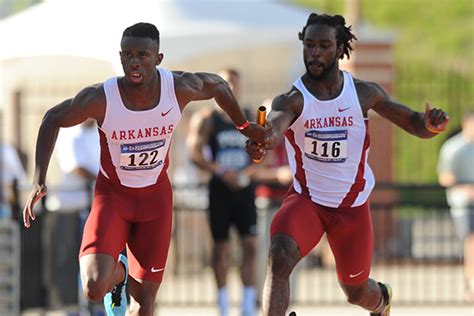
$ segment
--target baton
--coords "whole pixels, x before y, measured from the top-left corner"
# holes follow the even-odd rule
[[[259,106],[257,110],[257,124],[262,125],[260,126],[265,126],[266,122],[266,107],[264,106]],[[261,159],[257,160],[258,159],[253,159],[253,162],[258,163],[262,161],[263,157]]]

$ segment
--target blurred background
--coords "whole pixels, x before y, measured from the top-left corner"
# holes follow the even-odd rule
[[[304,71],[301,42],[297,38],[310,12],[345,15],[358,38],[351,59],[342,61],[341,68],[349,70],[358,78],[379,83],[396,99],[418,111],[423,111],[426,100],[450,113],[451,119],[448,131],[429,141],[417,139],[398,129],[374,114],[370,117],[371,151],[370,163],[378,181],[371,201],[376,242],[373,275],[392,284],[396,292],[395,306],[465,306],[466,315],[474,315],[471,303],[466,301],[463,271],[463,246],[453,227],[444,189],[437,181],[438,152],[447,138],[459,131],[463,113],[474,108],[474,2],[470,0],[401,0],[395,1],[359,0],[220,0],[113,1],[109,0],[0,0],[0,141],[2,145],[1,174],[2,181],[0,233],[0,315],[16,315],[34,310],[70,313],[100,312],[100,307],[85,307],[79,295],[77,255],[81,236],[81,223],[87,215],[91,182],[77,182],[67,178],[62,153],[69,149],[57,145],[48,173],[49,198],[37,210],[37,220],[28,231],[22,227],[21,212],[33,173],[36,135],[43,115],[48,108],[77,93],[83,87],[122,74],[118,52],[122,31],[138,21],[152,22],[161,32],[161,50],[165,56],[162,66],[174,70],[218,72],[222,68],[236,68],[242,75],[242,105],[254,111],[264,100],[286,91]],[[164,282],[159,292],[159,307],[213,307],[215,289],[210,262],[211,237],[206,219],[207,195],[204,184],[207,179],[191,163],[185,145],[190,116],[200,107],[213,106],[212,102],[198,102],[187,107],[173,141],[169,173],[175,188],[175,214],[173,240]],[[346,305],[344,296],[338,286],[331,253],[323,242],[300,265],[292,281],[294,306]],[[258,201],[258,224],[261,241],[259,252],[259,285],[263,282],[269,222],[276,202],[263,195]],[[229,287],[234,306],[239,304],[238,272],[240,253],[236,251],[232,255],[234,273],[229,276]],[[61,194],[86,192],[80,199],[84,205],[69,205],[61,199]],[[11,165],[6,161],[13,155],[20,163]]]

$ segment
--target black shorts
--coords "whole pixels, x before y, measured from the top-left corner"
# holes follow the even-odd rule
[[[255,185],[251,185],[243,189],[236,191],[230,191],[220,179],[213,177],[209,184],[209,219],[212,236],[215,241],[227,240],[229,236],[229,230],[231,225],[235,226],[241,236],[252,235],[257,235],[256,222],[255,189]]]
[[[451,207],[451,213],[457,235],[463,240],[470,235],[474,233],[474,204],[463,207]]]

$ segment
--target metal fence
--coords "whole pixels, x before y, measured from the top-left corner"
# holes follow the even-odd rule
[[[388,204],[372,204],[372,212],[376,241],[372,276],[393,285],[396,295],[397,304],[463,304],[464,285],[462,270],[462,246],[454,231],[444,197],[444,189],[434,185],[398,186],[381,184],[375,190],[391,190],[396,192],[396,202]],[[21,228],[21,251],[20,296],[21,308],[40,307],[54,309],[76,306],[78,298],[78,267],[77,256],[80,239],[80,222],[79,213],[67,213],[42,211],[30,229]],[[212,243],[207,222],[207,193],[204,186],[175,188],[175,214],[173,236],[165,277],[159,292],[159,305],[185,306],[194,305],[198,306],[213,305],[215,301],[215,286],[210,262]],[[298,266],[291,281],[293,302],[306,305],[337,304],[346,302],[344,296],[339,288],[331,252],[323,240]],[[268,245],[268,228],[276,207],[271,206],[259,208],[258,223],[261,236],[258,263],[259,289],[263,283]],[[240,258],[238,239],[234,233],[232,237],[231,267],[228,282],[231,301],[237,305],[241,297],[241,285],[238,270]],[[23,226],[19,220],[15,225]]]

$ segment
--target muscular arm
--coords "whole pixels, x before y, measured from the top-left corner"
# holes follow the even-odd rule
[[[23,211],[24,225],[30,227],[30,218],[34,220],[35,216],[33,212],[33,208],[36,202],[46,195],[47,189],[45,185],[45,181],[48,168],[52,153],[58,136],[59,128],[73,126],[82,123],[89,117],[96,119],[99,124],[102,123],[105,111],[105,95],[101,86],[92,86],[82,90],[76,97],[64,101],[48,110],[43,118],[38,134],[36,146],[35,161],[35,169],[33,183],[33,187]]]
[[[259,143],[247,141],[247,147],[246,145],[247,152],[254,160],[259,161],[265,154],[265,149],[274,149],[281,141],[287,129],[300,115],[303,109],[304,100],[302,94],[296,89],[294,88],[287,93],[277,96],[272,103],[272,109],[267,119],[267,123],[273,133],[270,137],[267,137],[264,143]]]
[[[441,109],[432,109],[428,103],[425,113],[417,112],[404,105],[393,100],[378,84],[359,80],[356,80],[356,87],[359,98],[365,116],[370,108],[386,119],[390,121],[411,134],[420,138],[430,138],[441,132],[446,128],[449,118]]]
[[[174,72],[175,80],[175,88],[178,102],[182,110],[189,102],[194,101],[214,99],[219,107],[223,109],[231,119],[236,126],[240,126],[245,123],[247,119],[239,105],[229,86],[226,81],[216,74],[206,73],[198,73]],[[248,127],[240,132],[253,140],[263,142],[265,135],[265,131],[262,127],[252,123]]]
[[[293,89],[287,93],[277,96],[272,103],[272,109],[267,120],[270,122],[273,129],[274,137],[270,141],[266,143],[266,148],[272,149],[278,145],[284,136],[285,133],[289,126],[298,118],[302,111],[304,102],[303,97],[299,91],[295,89]]]
[[[44,116],[38,134],[36,146],[35,163],[34,184],[44,185],[48,167],[60,127],[69,127],[77,125],[83,122],[90,117],[96,119],[100,123],[102,122],[105,109],[105,97],[101,86],[92,86],[82,90],[79,94],[72,99],[68,99],[49,109]]]

